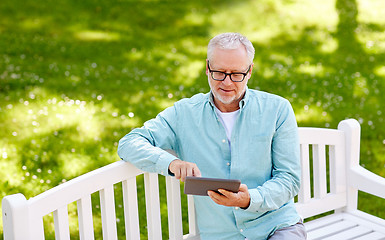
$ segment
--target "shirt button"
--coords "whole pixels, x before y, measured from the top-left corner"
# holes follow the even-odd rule
[[[241,234],[243,231],[243,229],[240,229]]]
[[[230,166],[230,164],[231,163],[227,162],[227,166]]]
[[[235,207],[235,210],[238,210],[239,208],[240,207]]]
[[[221,141],[224,143],[227,141],[224,139]]]

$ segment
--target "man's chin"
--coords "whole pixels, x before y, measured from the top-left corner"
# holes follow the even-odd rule
[[[218,100],[219,101],[223,104],[227,105],[232,103],[236,100],[235,99],[234,97],[221,97],[217,98]]]

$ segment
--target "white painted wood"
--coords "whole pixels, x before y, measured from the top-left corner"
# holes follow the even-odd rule
[[[167,202],[168,214],[169,235],[169,239],[172,240],[179,240],[183,238],[182,214],[181,208],[180,191],[180,185],[179,180],[176,179],[171,177],[166,177]]]
[[[56,210],[58,206],[63,206],[76,201],[81,198],[87,193],[94,193],[108,186],[122,181],[132,176],[136,176],[142,174],[143,172],[132,165],[132,164],[121,161],[119,161],[95,170],[86,174],[80,176],[47,191],[28,200],[31,215],[36,215],[43,216]]]
[[[18,193],[16,194],[7,196],[2,199],[2,207],[3,229],[3,235],[5,240],[11,239],[18,240],[22,240],[30,238],[28,237],[33,237],[38,240],[44,240],[44,231],[43,235],[35,230],[42,229],[42,227],[34,230],[30,227],[28,203],[24,195]]]
[[[324,198],[320,199],[313,198],[308,201],[309,202],[303,203],[297,202],[296,205],[297,212],[299,213],[302,218],[306,218],[318,215],[319,214],[337,209],[346,206],[346,195],[342,193],[338,193],[340,194],[327,194]]]
[[[341,232],[328,237],[323,238],[323,240],[337,240],[335,239],[343,240],[354,239],[370,233],[373,232],[369,229],[361,226],[357,226],[353,227]]]
[[[300,135],[299,142],[301,144],[323,144],[328,143],[328,145],[335,145],[340,143],[342,131],[341,130],[329,129],[318,128],[306,127],[300,127],[299,130],[299,137]]]
[[[325,151],[325,145],[323,144],[315,144],[317,145],[313,145],[313,168],[314,190],[314,197],[317,198],[322,198],[326,196],[327,192],[327,173]]]
[[[337,234],[346,230],[357,226],[357,224],[353,222],[347,221],[339,221],[329,225],[327,225],[323,227],[315,229],[311,231],[308,230],[307,235],[308,235],[308,239],[323,239]]]
[[[55,229],[55,239],[58,240],[69,240],[70,238],[69,226],[68,211],[67,205],[57,209],[57,210],[53,212],[54,223]]]
[[[100,195],[101,216],[102,220],[102,224],[103,240],[117,240],[117,234],[116,217],[115,212],[114,193],[113,186],[111,185],[99,191]]]
[[[364,226],[371,229],[376,232],[379,232],[385,235],[385,220],[375,216],[366,213],[359,210],[356,210],[347,212],[341,214],[343,218],[349,220],[349,221],[353,221],[362,226]]]
[[[373,173],[360,166],[355,166],[348,170],[348,185],[352,187],[371,194],[377,196],[381,198],[385,198],[385,178],[384,178]]]
[[[305,203],[309,201],[311,197],[310,175],[309,152],[309,145],[303,142],[300,146],[301,167],[301,173],[302,171],[301,178],[301,185],[298,196],[298,202],[301,203]],[[299,131],[300,136],[300,140],[303,137]]]
[[[330,186],[330,192],[334,194],[340,193],[344,193],[345,195],[346,187],[346,170],[345,172],[346,166],[345,159],[345,155],[344,138],[339,145],[333,145],[329,146],[329,158]]]
[[[33,215],[29,214],[29,225],[30,235],[25,239],[41,240],[45,239],[44,235],[44,231],[43,218],[38,215]],[[21,229],[18,229],[18,231],[24,231],[22,227]],[[29,212],[31,212],[30,209],[29,207]],[[6,238],[5,240],[7,240]]]
[[[353,237],[349,238],[350,237],[345,238],[342,236],[350,236],[355,234],[357,238],[364,234],[377,233],[373,236],[381,236],[385,237],[385,220],[368,214],[358,210],[351,212],[346,212],[334,214],[311,221],[304,224],[308,233],[308,239],[326,239],[327,237],[331,237],[331,239],[353,239]],[[370,237],[365,239],[371,239]],[[361,234],[356,234],[358,232]]]
[[[383,240],[385,239],[385,235],[377,232],[371,232],[371,233],[363,235],[363,236],[353,239],[355,240]]]
[[[161,223],[160,210],[159,194],[158,179],[158,175],[154,173],[144,173],[145,190],[146,202],[147,221],[148,239],[151,240],[155,240],[159,239],[162,235]]]
[[[124,211],[125,221],[126,239],[129,240],[133,240],[140,239],[140,233],[139,220],[138,207],[137,194],[136,179],[134,176],[133,178],[126,180],[122,181],[123,195]]]
[[[188,203],[188,213],[189,213],[188,217],[189,229],[189,233],[194,236],[197,235],[199,235],[199,232],[196,220],[196,215],[194,202],[194,198],[192,195],[188,195],[187,197]]]
[[[308,232],[335,224],[335,223],[343,221],[343,216],[340,214],[332,214],[325,217],[320,218],[309,222],[305,222],[305,227]]]
[[[78,218],[79,226],[79,234],[80,240],[94,240],[94,229],[93,225],[92,208],[91,195],[86,195],[86,196],[82,198],[77,201]]]
[[[350,169],[354,168],[359,166],[360,148],[360,126],[358,122],[354,120],[347,120],[339,122],[338,129],[344,132],[345,138],[345,153],[347,181],[351,181],[353,177]],[[358,189],[348,184],[347,189],[347,206],[344,208],[347,210],[353,210],[357,209],[358,199]]]

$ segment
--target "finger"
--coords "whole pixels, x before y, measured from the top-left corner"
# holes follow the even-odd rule
[[[188,166],[186,170],[186,176],[193,176],[193,167],[189,166]]]
[[[180,179],[181,177],[180,169],[177,169],[174,173],[174,175],[176,179]]]
[[[233,195],[234,193],[230,191],[228,191],[224,189],[218,189],[218,193],[219,192],[226,197],[229,198],[233,197]]]
[[[186,176],[190,176],[188,175],[191,170],[188,169],[190,168],[189,165],[184,165],[181,169],[181,180],[184,182],[186,178]]]
[[[239,190],[241,192],[247,192],[248,190],[247,185],[243,184],[241,184]]]
[[[201,177],[201,173],[198,167],[194,167],[193,170],[193,176],[200,177]]]
[[[219,194],[215,193],[217,192],[212,191],[208,191],[208,194],[209,196],[215,203],[220,204],[220,200],[218,198]]]

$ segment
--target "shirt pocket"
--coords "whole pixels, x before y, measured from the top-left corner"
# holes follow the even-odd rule
[[[260,135],[256,136],[250,137],[250,141],[247,150],[247,159],[249,159],[249,166],[255,166],[252,169],[263,175],[265,180],[271,173],[272,166],[271,151],[272,141],[272,137],[267,135]]]
[[[251,137],[250,142],[250,147],[249,145],[250,150],[254,152],[258,152],[263,155],[265,154],[263,153],[269,153],[271,152],[272,138],[271,136],[265,135],[257,135],[259,136],[255,136]]]

